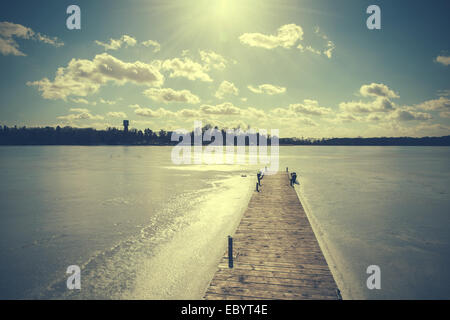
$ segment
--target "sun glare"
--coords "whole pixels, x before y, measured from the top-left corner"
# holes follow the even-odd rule
[[[211,1],[211,13],[212,13],[214,17],[221,19],[226,19],[232,17],[233,15],[234,8],[236,8],[235,1],[231,0],[214,0],[216,1]]]

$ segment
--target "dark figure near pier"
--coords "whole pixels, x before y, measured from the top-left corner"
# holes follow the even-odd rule
[[[260,182],[263,177],[263,175],[262,171],[259,171],[257,174],[258,185],[261,186],[261,182]]]
[[[294,185],[296,181],[297,176],[296,172],[292,172],[294,173],[291,173],[290,186],[294,186]]]

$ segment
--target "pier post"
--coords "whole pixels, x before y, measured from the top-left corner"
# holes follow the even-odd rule
[[[233,252],[232,237],[230,236],[228,236],[228,262],[229,268],[233,268]]]

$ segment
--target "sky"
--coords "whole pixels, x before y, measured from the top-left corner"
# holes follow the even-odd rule
[[[11,126],[61,126],[105,128],[121,127],[123,119],[130,119],[130,128],[159,130],[194,129],[194,120],[222,128],[279,129],[280,137],[312,137],[441,136],[450,134],[450,36],[449,1],[287,0],[216,0],[50,1],[28,1],[17,0],[0,2],[0,124]],[[68,5],[77,4],[81,11],[81,29],[69,30],[66,25]],[[381,12],[381,29],[369,29],[366,24],[369,5],[378,5]]]

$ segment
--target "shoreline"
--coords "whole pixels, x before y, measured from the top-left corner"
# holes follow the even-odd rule
[[[246,193],[238,207],[236,208],[236,212],[232,227],[230,229],[229,235],[233,237],[236,231],[247,208],[252,196],[254,191],[253,187],[253,183],[251,181],[251,175],[247,174],[246,177],[240,177],[242,178],[246,178],[248,184]],[[228,243],[225,238],[221,247],[220,255],[217,255],[214,260],[215,261],[213,270],[211,273],[210,279],[208,281],[202,292],[201,297],[198,298],[198,300],[204,300],[203,298],[210,284],[213,279],[219,265],[222,259],[223,255],[228,249]]]
[[[251,180],[248,174],[245,178],[240,173],[220,181],[223,185],[218,193],[208,196],[199,207],[188,213],[191,220],[189,224],[172,237],[170,241],[159,246],[156,250],[154,256],[143,261],[136,278],[137,285],[129,292],[125,293],[122,297],[126,299],[185,300],[201,300],[207,288],[226,249],[226,235],[233,235],[247,206],[253,190]],[[233,201],[232,211],[226,204]],[[241,179],[247,179],[244,183]],[[239,188],[234,187],[239,184]]]
[[[0,147],[67,147],[103,147],[105,146],[120,147],[174,147],[178,144],[0,144]],[[281,143],[277,146],[282,147],[450,147],[450,144],[289,144]],[[249,147],[248,145],[234,145],[234,147],[242,146]],[[202,147],[207,147],[209,144],[203,144]],[[193,144],[191,147],[195,147]],[[226,148],[225,144],[223,147]]]

